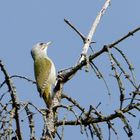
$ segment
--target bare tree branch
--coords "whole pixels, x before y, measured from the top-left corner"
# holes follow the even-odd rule
[[[15,116],[14,116],[16,123],[16,133],[18,137],[19,140],[22,140],[21,132],[20,127],[19,114],[18,113],[19,107],[19,103],[18,98],[16,94],[16,89],[14,85],[13,84],[12,79],[11,81],[10,77],[7,72],[1,60],[0,61],[0,66],[2,71],[5,76],[6,83],[7,85],[11,96],[13,109],[15,109]]]
[[[110,121],[121,116],[120,115],[117,110],[114,114],[110,114],[109,116],[104,116],[97,118],[82,119],[81,121],[82,125],[88,125],[92,123],[97,123]],[[140,103],[137,103],[133,105],[130,105],[126,107],[121,110],[122,113],[128,113],[126,112],[133,110],[131,109],[135,109],[135,108],[140,106]],[[80,124],[77,120],[74,120],[70,121],[65,121],[65,125],[80,125]],[[57,126],[61,126],[63,123],[63,121],[60,121],[56,123]]]
[[[87,54],[88,49],[92,41],[93,36],[99,23],[101,18],[104,14],[109,5],[111,1],[112,0],[106,0],[106,1],[101,10],[97,16],[94,22],[93,23],[93,24],[86,39],[85,43],[83,47],[82,54],[81,52],[81,57],[79,61],[80,64],[85,58],[85,57]]]
[[[64,132],[65,126],[80,126],[80,132],[86,135],[87,139],[94,138],[94,136],[100,140],[104,140],[103,133],[101,123],[107,125],[109,138],[107,139],[111,140],[111,129],[118,139],[118,134],[116,130],[114,125],[113,120],[118,119],[120,120],[123,126],[124,132],[126,132],[127,136],[131,138],[133,134],[132,128],[127,117],[128,114],[131,117],[136,117],[132,110],[140,111],[140,101],[139,97],[140,93],[140,85],[136,85],[136,78],[133,72],[134,68],[130,63],[128,59],[122,51],[115,46],[120,43],[140,30],[140,27],[138,27],[112,43],[105,45],[99,51],[92,53],[88,58],[87,53],[89,48],[92,42],[94,35],[103,15],[106,11],[109,5],[111,0],[106,0],[106,1],[96,18],[92,25],[92,26],[86,38],[69,20],[63,19],[81,38],[84,43],[80,58],[77,64],[70,68],[58,72],[56,85],[53,91],[54,95],[52,99],[52,104],[49,109],[41,109],[32,103],[30,102],[22,102],[18,100],[18,97],[16,92],[16,88],[13,83],[14,78],[18,78],[23,79],[36,85],[36,82],[24,76],[16,75],[9,76],[9,75],[4,65],[0,59],[0,66],[4,79],[0,85],[0,91],[6,84],[8,91],[4,91],[0,96],[0,139],[13,139],[22,140],[22,128],[20,122],[20,113],[26,113],[25,119],[28,119],[28,126],[30,133],[30,140],[37,140],[35,132],[36,128],[35,117],[34,115],[39,114],[40,118],[43,122],[41,132],[43,136],[40,136],[42,140],[53,140],[56,134],[60,140],[64,139]],[[114,79],[117,81],[117,88],[120,96],[118,101],[119,107],[114,109],[113,114],[112,112],[108,115],[104,115],[102,111],[103,110],[98,107],[103,104],[100,101],[99,105],[90,105],[87,109],[79,104],[76,100],[71,97],[67,95],[63,94],[63,88],[65,83],[69,81],[73,77],[77,75],[75,74],[85,66],[86,66],[86,71],[89,71],[89,66],[91,66],[94,71],[99,79],[103,79],[108,91],[110,96],[110,93],[108,84],[100,70],[93,62],[94,59],[98,57],[105,53],[108,54],[111,65],[110,68],[113,72]],[[116,59],[115,55],[111,51],[112,47],[116,49],[124,60],[127,65],[127,72],[123,65]],[[131,94],[126,93],[126,88],[122,78],[123,78],[131,84],[134,89],[132,89]],[[60,112],[65,109],[67,114],[64,114],[64,117],[60,118]],[[11,96],[5,102],[4,98],[9,96]],[[59,126],[61,129],[61,135],[59,135]],[[61,98],[63,102],[64,100],[64,104],[61,104]],[[73,119],[69,119],[71,116]],[[131,73],[129,76],[129,71]],[[16,130],[14,129],[16,125]]]
[[[110,49],[114,47],[116,47],[114,46],[120,43],[126,39],[131,36],[134,36],[132,35],[140,30],[140,27],[137,28],[131,31],[127,34],[122,37],[116,41],[115,41],[112,43],[108,45],[104,45],[104,47],[102,49],[95,53],[89,56],[89,61],[91,61],[99,56],[104,53],[107,52],[107,48],[111,48]],[[71,79],[75,73],[79,70],[84,66],[86,65],[86,60],[81,61],[80,63],[73,67],[69,70],[68,71],[63,73],[64,72],[59,73],[59,75],[57,76],[61,77],[61,80],[59,80],[63,83],[64,83]]]

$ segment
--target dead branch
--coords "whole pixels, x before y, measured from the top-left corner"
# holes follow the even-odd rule
[[[22,140],[21,132],[20,128],[21,130],[20,126],[19,115],[18,111],[19,109],[19,103],[18,98],[16,94],[16,89],[11,79],[10,78],[10,77],[7,72],[4,65],[3,64],[1,60],[0,59],[0,64],[1,70],[5,76],[6,83],[8,87],[9,92],[12,100],[12,104],[14,111],[15,109],[15,114],[14,118],[16,122],[16,133],[18,137],[19,140]]]
[[[104,45],[104,47],[102,49],[95,53],[89,56],[89,61],[91,61],[104,53],[107,52],[108,49],[107,48],[111,49],[111,48],[115,47],[115,46],[123,41],[129,37],[134,35],[134,33],[138,32],[140,29],[140,27],[137,28],[131,31],[116,41],[115,41],[112,43],[108,45]],[[60,72],[58,76],[59,77],[61,77],[60,82],[65,83],[72,78],[75,73],[76,75],[76,72],[82,68],[82,67],[86,65],[86,60],[81,61],[78,65],[77,63],[77,65],[72,67],[71,69],[66,72],[64,71],[65,72]]]

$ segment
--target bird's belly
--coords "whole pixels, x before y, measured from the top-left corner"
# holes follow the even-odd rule
[[[50,83],[54,85],[56,81],[56,72],[54,64],[52,64],[51,69],[50,76],[49,74],[48,80]]]

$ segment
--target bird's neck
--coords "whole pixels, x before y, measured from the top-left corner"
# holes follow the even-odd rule
[[[48,55],[46,54],[48,53],[40,53],[36,55],[35,59],[44,58],[49,59]]]

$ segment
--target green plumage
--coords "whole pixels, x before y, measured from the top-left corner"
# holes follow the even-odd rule
[[[51,84],[49,82],[49,77],[51,69],[51,61],[49,59],[42,57],[40,58],[36,58],[34,62],[34,66],[35,78],[37,83],[37,87],[41,97],[43,97],[43,98],[48,106],[50,105],[51,101],[50,92],[51,94]]]

